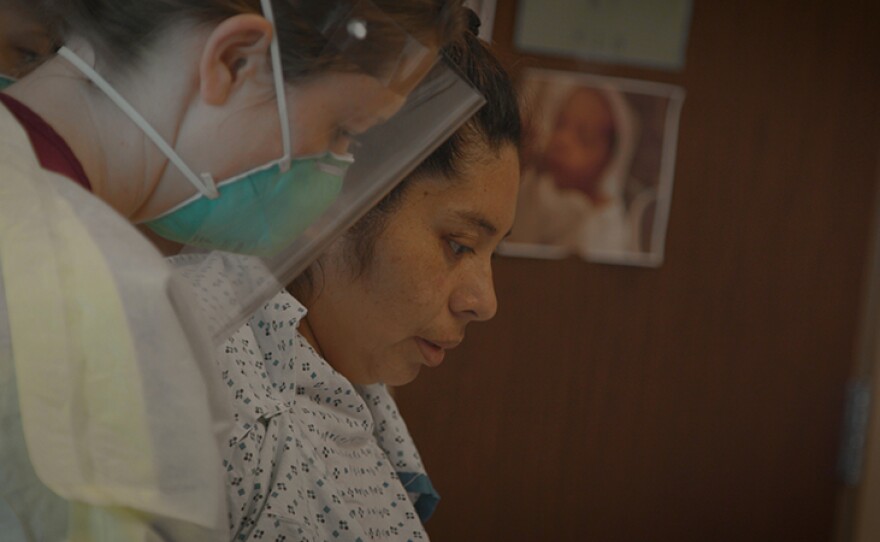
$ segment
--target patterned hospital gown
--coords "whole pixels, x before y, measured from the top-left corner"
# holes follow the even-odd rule
[[[218,358],[224,384],[235,404],[235,424],[224,455],[230,507],[231,540],[244,541],[293,542],[395,540],[414,542],[428,540],[422,524],[439,499],[430,484],[409,433],[384,385],[354,386],[316,353],[296,329],[307,310],[289,294],[282,292],[260,310],[228,342]]]

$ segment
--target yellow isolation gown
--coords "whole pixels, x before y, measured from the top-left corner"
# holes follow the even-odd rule
[[[71,180],[41,169],[24,130],[5,108],[0,107],[0,534],[3,540],[75,541],[216,540],[224,538],[227,518],[218,437],[225,432],[229,409],[209,387],[219,381],[211,356],[212,351],[186,290],[159,253],[124,218]]]

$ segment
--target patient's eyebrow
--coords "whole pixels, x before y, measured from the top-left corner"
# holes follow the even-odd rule
[[[491,237],[497,235],[498,229],[493,223],[480,213],[471,211],[458,211],[454,214],[457,218],[483,231],[487,235]]]

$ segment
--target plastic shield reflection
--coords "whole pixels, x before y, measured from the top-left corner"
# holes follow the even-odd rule
[[[347,172],[338,196],[296,240],[271,257],[250,256],[219,251],[183,254],[172,259],[180,275],[192,288],[203,319],[216,344],[220,344],[258,308],[300,273],[338,237],[350,227],[484,104],[484,98],[444,61],[437,63],[408,98],[400,111],[385,123],[374,127],[358,137],[351,150],[355,161]]]

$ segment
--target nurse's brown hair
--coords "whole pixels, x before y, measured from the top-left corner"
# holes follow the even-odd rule
[[[280,46],[285,80],[292,82],[327,71],[365,71],[364,66],[380,66],[395,63],[406,34],[428,46],[440,47],[459,38],[465,27],[465,15],[461,0],[272,0]],[[181,25],[216,24],[229,17],[247,13],[262,14],[261,0],[41,0],[54,15],[65,22],[63,30],[67,36],[78,35],[88,40],[102,57],[116,69],[130,68],[170,28]],[[331,36],[336,35],[338,24],[343,31],[351,13],[370,30],[365,45],[358,48],[359,62],[352,62],[351,56],[335,48]]]

